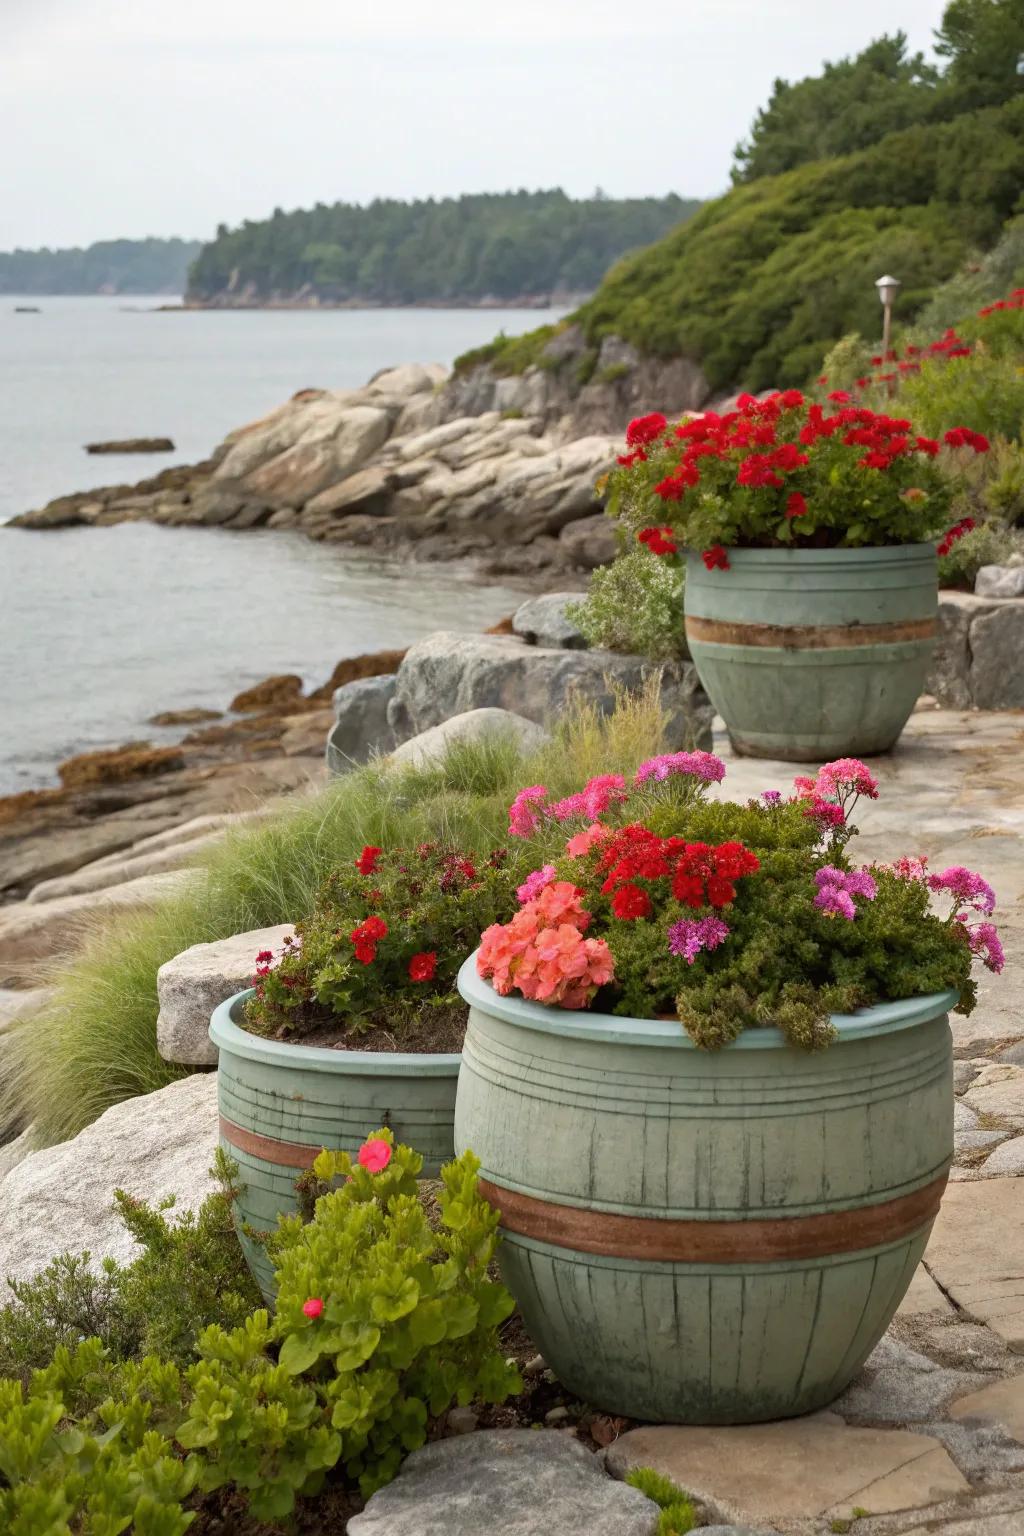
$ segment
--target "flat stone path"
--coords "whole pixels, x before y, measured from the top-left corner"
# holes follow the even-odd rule
[[[955,1055],[956,1149],[952,1177],[923,1262],[888,1332],[856,1381],[827,1412],[774,1424],[713,1429],[664,1426],[629,1430],[607,1453],[609,1465],[620,1474],[633,1465],[652,1465],[698,1496],[713,1517],[805,1536],[848,1530],[867,1536],[1024,1536],[1024,712],[961,713],[931,709],[927,703],[914,714],[896,752],[869,764],[879,780],[879,799],[856,808],[860,835],[849,849],[856,859],[888,861],[901,854],[926,855],[933,870],[961,863],[981,873],[997,891],[996,919],[1008,958],[1002,976],[980,972],[979,1003],[971,1017],[951,1016]],[[722,797],[743,799],[773,788],[787,793],[803,765],[737,758],[718,731],[714,748],[728,763]]]

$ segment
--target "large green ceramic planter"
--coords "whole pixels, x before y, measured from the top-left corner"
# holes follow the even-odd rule
[[[458,987],[471,1007],[456,1105],[455,1144],[480,1156],[483,1191],[502,1213],[501,1269],[533,1339],[567,1390],[600,1409],[650,1421],[715,1424],[767,1420],[810,1412],[828,1404],[851,1380],[891,1320],[925,1248],[952,1158],[952,1046],[946,1011],[956,1000],[951,992],[882,1006],[834,1019],[839,1038],[827,1050],[813,1054],[794,1049],[773,1029],[752,1029],[718,1053],[696,1049],[677,1023],[568,1012],[498,995],[476,973],[474,956],[463,966]]]
[[[887,751],[895,744],[922,690],[930,664],[937,621],[937,556],[931,543],[863,549],[730,549],[730,569],[707,571],[699,555],[688,556],[685,598],[687,644],[703,685],[728,728],[735,750],[745,755],[818,763],[846,755],[865,756]]]
[[[295,1183],[323,1147],[356,1153],[367,1136],[382,1126],[389,1126],[397,1139],[424,1155],[424,1177],[436,1177],[442,1164],[453,1157],[453,1115],[460,1056],[333,1050],[264,1039],[238,1026],[242,1008],[253,992],[250,988],[225,1001],[213,1012],[209,1035],[218,1049],[218,1091],[221,1145],[238,1162],[243,1190],[237,1205],[238,1220],[261,1232],[276,1228],[278,1216],[297,1209]],[[273,1299],[273,1271],[262,1246],[239,1233],[249,1266],[268,1300]]]

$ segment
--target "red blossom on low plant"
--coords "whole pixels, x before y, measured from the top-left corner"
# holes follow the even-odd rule
[[[386,922],[378,916],[370,916],[352,930],[349,936],[354,947],[355,957],[362,964],[371,964],[376,957],[377,942],[388,934],[388,928]]]
[[[625,921],[633,921],[651,916],[652,906],[649,895],[639,887],[629,882],[620,886],[614,893],[611,904],[615,917]]]
[[[707,570],[719,569],[726,570],[730,569],[730,564],[726,550],[722,545],[716,545],[702,552],[702,560]]]
[[[805,497],[800,492],[791,492],[787,498],[785,513],[786,519],[793,519],[808,514],[808,505]]]
[[[355,861],[355,866],[361,875],[371,875],[375,870],[383,852],[382,848],[374,846],[366,845]]]
[[[626,442],[629,447],[634,448],[655,442],[667,429],[667,419],[663,414],[656,412],[631,420],[626,431]]]
[[[408,966],[408,973],[411,980],[418,983],[432,981],[436,973],[437,959],[436,952],[430,951],[416,954],[411,957]]]
[[[388,1142],[380,1138],[370,1138],[361,1147],[358,1154],[358,1164],[372,1173],[382,1172],[390,1162],[392,1155],[392,1148]]]
[[[637,535],[638,541],[646,546],[653,555],[660,556],[670,555],[677,553],[677,546],[672,537],[672,528],[667,527],[651,527],[640,530]]]
[[[324,1304],[321,1298],[317,1297],[308,1299],[303,1303],[302,1310],[303,1314],[310,1320],[314,1320],[320,1317],[324,1308]]]

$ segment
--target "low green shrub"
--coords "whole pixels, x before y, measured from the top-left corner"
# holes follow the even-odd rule
[[[194,1358],[197,1333],[212,1323],[234,1328],[259,1304],[259,1293],[241,1254],[231,1217],[238,1167],[218,1148],[211,1173],[220,1186],[204,1200],[197,1213],[187,1212],[172,1222],[173,1198],[155,1207],[119,1191],[114,1195],[122,1223],[142,1248],[134,1262],[122,1266],[108,1259],[97,1268],[89,1264],[89,1254],[62,1253],[30,1281],[7,1281],[13,1300],[0,1308],[0,1376],[15,1378],[27,1385],[33,1371],[44,1367],[59,1349],[86,1337],[97,1337],[111,1359],[119,1362],[155,1353],[183,1367]]]
[[[189,946],[271,924],[294,922],[312,912],[318,892],[334,869],[349,866],[365,845],[410,846],[437,839],[481,852],[501,844],[507,833],[507,804],[526,775],[568,788],[609,762],[627,771],[660,746],[664,718],[655,691],[622,701],[614,714],[603,720],[589,705],[570,712],[555,726],[553,744],[525,758],[510,739],[454,745],[440,765],[391,773],[371,764],[312,797],[297,799],[278,817],[230,834],[205,860],[203,876],[184,893],[146,913],[119,913],[116,920],[99,921],[81,952],[53,970],[54,1001],[39,1015],[8,1033],[12,1048],[0,1094],[33,1122],[42,1145],[70,1138],[114,1103],[162,1087],[182,1072],[162,1061],[156,1049],[157,967]]]
[[[416,1183],[423,1160],[383,1128],[366,1142],[354,1164],[347,1154],[322,1153],[313,1170],[322,1181],[346,1180],[318,1200],[312,1221],[285,1220],[270,1242],[277,1267],[278,1309],[273,1321],[258,1307],[230,1330],[211,1322],[197,1336],[191,1364],[184,1367],[155,1353],[123,1361],[98,1337],[59,1343],[29,1381],[0,1379],[0,1529],[16,1536],[115,1536],[131,1527],[137,1536],[182,1536],[196,1516],[181,1507],[192,1492],[241,1491],[254,1519],[287,1520],[299,1495],[318,1495],[331,1472],[368,1496],[395,1474],[406,1452],[425,1442],[428,1425],[456,1402],[501,1401],[522,1383],[499,1349],[498,1330],[515,1304],[488,1272],[497,1244],[498,1216],[478,1194],[478,1161],[469,1152],[443,1167],[435,1221],[428,1220]],[[152,1248],[166,1288],[179,1276],[178,1266],[156,1242]]]
[[[594,571],[586,598],[568,607],[567,614],[591,645],[625,653],[645,655],[659,661],[675,660],[687,655],[683,618],[684,567],[662,561],[645,548],[634,545],[610,564]]]
[[[1006,564],[1011,556],[1024,553],[1024,535],[997,522],[983,522],[953,543],[948,552],[939,558],[939,583],[942,588],[973,591],[976,575],[983,565]]]

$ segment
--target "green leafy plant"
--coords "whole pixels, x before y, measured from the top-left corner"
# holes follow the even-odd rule
[[[497,1350],[497,1329],[513,1310],[512,1298],[487,1272],[496,1248],[498,1218],[476,1189],[478,1161],[468,1152],[442,1169],[438,1226],[431,1228],[416,1189],[422,1159],[383,1129],[371,1137],[355,1165],[347,1153],[322,1152],[313,1167],[318,1179],[346,1181],[318,1200],[313,1223],[285,1219],[271,1245],[278,1279],[277,1332],[281,1339],[280,1364],[289,1374],[321,1382],[333,1426],[342,1436],[340,1463],[366,1496],[394,1476],[405,1453],[424,1443],[429,1423],[455,1403],[464,1404],[476,1397],[498,1402],[521,1386],[517,1372]]]
[[[642,546],[629,548],[611,564],[594,571],[586,597],[566,610],[589,644],[621,652],[646,655],[656,660],[675,660],[686,655],[683,613],[684,570],[680,565],[662,561]]]
[[[624,1481],[630,1486],[637,1489],[659,1506],[660,1513],[654,1536],[685,1536],[696,1527],[696,1513],[688,1494],[669,1478],[648,1467],[635,1467],[626,1474]]]
[[[327,1023],[337,1032],[356,1037],[379,1025],[413,1050],[425,1030],[429,1047],[438,1028],[454,1031],[452,1048],[459,1049],[463,1009],[454,988],[455,977],[478,932],[507,904],[515,883],[505,848],[494,849],[482,860],[449,847],[425,843],[409,850],[366,846],[350,868],[329,876],[310,918],[297,924],[280,957],[266,951],[256,955],[255,995],[247,1007],[247,1023],[255,1032],[300,1036]]]

